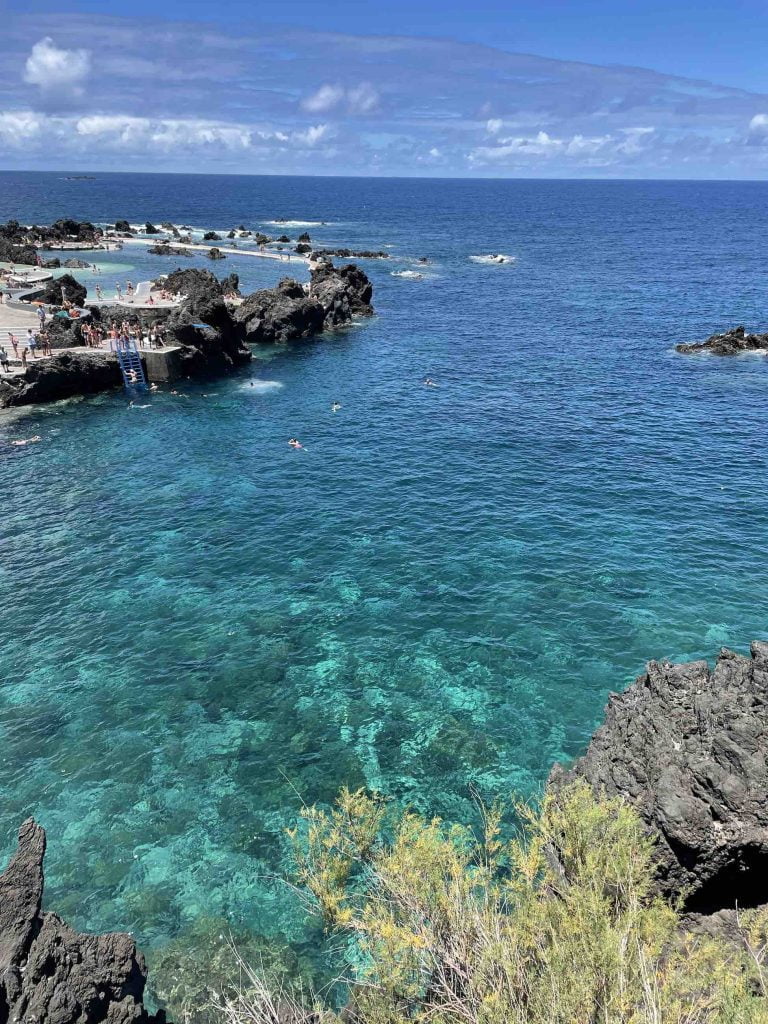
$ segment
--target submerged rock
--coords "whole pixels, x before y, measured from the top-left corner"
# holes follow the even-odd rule
[[[685,354],[694,354],[709,353],[720,356],[726,356],[763,350],[768,351],[768,333],[760,334],[747,333],[743,326],[738,326],[724,333],[713,335],[703,342],[699,343],[681,343],[676,346],[676,351]]]
[[[130,936],[122,933],[91,935],[76,932],[54,913],[41,910],[44,883],[43,862],[46,844],[45,831],[29,818],[19,829],[18,848],[0,879],[0,1020],[55,1024],[162,1024],[164,1014],[149,1014],[142,1002],[146,980],[146,964]]]
[[[722,648],[713,671],[705,661],[677,665],[654,661],[625,693],[610,698],[604,723],[596,732],[585,755],[568,773],[555,769],[553,782],[576,775],[585,778],[596,791],[623,796],[633,803],[650,829],[660,837],[657,848],[659,886],[665,895],[682,899],[686,910],[699,915],[759,906],[768,901],[768,644],[754,642],[749,659]]]

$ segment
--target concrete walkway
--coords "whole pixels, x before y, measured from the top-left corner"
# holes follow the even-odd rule
[[[309,263],[309,258],[295,253],[268,251],[258,251],[224,246],[221,242],[211,241],[207,243],[181,243],[173,239],[127,238],[120,240],[125,244],[137,244],[149,246],[168,243],[172,248],[185,249],[195,251],[209,252],[211,248],[216,248],[224,254],[261,258],[275,260],[286,263]]]

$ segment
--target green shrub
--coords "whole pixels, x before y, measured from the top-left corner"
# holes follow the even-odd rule
[[[597,800],[587,785],[576,783],[556,794],[548,793],[536,810],[518,806],[519,834],[511,841],[502,840],[500,807],[484,812],[484,834],[477,838],[470,829],[407,813],[388,823],[384,802],[361,792],[343,791],[333,810],[307,809],[305,828],[292,833],[298,865],[298,878],[330,930],[352,936],[358,955],[350,966],[350,1011],[361,1024],[757,1024],[768,1021],[765,967],[766,919],[754,913],[743,919],[743,946],[692,935],[681,928],[678,911],[653,894],[652,844],[632,807],[619,800]],[[276,1021],[334,1021],[331,1011],[303,1008],[299,1000],[281,1002],[280,1016],[273,1016],[252,984],[249,998],[230,1000],[226,1009],[230,1024]]]

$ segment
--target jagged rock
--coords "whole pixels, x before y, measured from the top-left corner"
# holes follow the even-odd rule
[[[40,265],[41,269],[57,269],[61,267],[61,262],[59,258],[53,258],[46,260],[41,260]]]
[[[126,220],[117,220],[115,224],[114,228],[116,232],[127,234],[132,234],[131,224]]]
[[[754,642],[749,659],[723,648],[712,672],[705,661],[677,665],[654,661],[625,693],[610,697],[604,723],[596,732],[585,755],[568,773],[555,769],[553,783],[575,775],[585,778],[596,791],[624,796],[635,805],[652,832],[660,836],[657,848],[659,886],[665,895],[682,899],[686,910],[700,915],[768,904],[768,644]]]
[[[172,245],[166,241],[156,243],[152,246],[148,247],[147,252],[156,255],[164,255],[183,256],[188,258],[193,255],[192,251]]]
[[[222,291],[225,296],[232,295],[239,295],[239,275],[234,272],[221,280],[221,285]]]
[[[329,261],[323,261],[311,270],[310,281],[310,296],[320,302],[324,311],[324,324],[327,329],[347,324],[354,316],[368,316],[373,314],[372,299],[372,285],[366,274],[352,263],[336,269]]]
[[[336,249],[315,249],[313,252],[313,258],[319,260],[325,258],[337,257],[344,259],[356,258],[373,259],[388,259],[390,254],[385,251],[361,250],[352,250],[348,248],[340,248]]]
[[[174,225],[170,222],[161,222],[161,228],[168,232],[172,232],[176,230]]]
[[[311,238],[308,232],[304,231],[298,236],[297,241],[299,243],[311,243]]]
[[[699,343],[684,343],[676,345],[676,351],[685,354],[709,353],[719,356],[726,356],[762,350],[768,350],[768,333],[760,334],[747,333],[743,326],[738,326],[724,333],[713,335],[703,342]]]
[[[62,266],[74,269],[82,269],[87,268],[91,265],[86,261],[76,258],[70,258],[63,262]]]
[[[170,293],[185,295],[184,303],[172,311],[165,322],[166,335],[185,348],[182,357],[185,372],[192,374],[221,372],[250,361],[251,354],[225,304],[223,284],[208,270],[178,269],[165,279],[165,287]]]
[[[203,241],[216,241],[221,240],[221,236],[217,232],[213,231],[206,231],[203,236]]]
[[[83,307],[87,294],[87,289],[70,274],[64,274],[46,283],[41,296],[43,302],[53,305],[62,305],[65,299],[74,306]]]
[[[294,251],[298,254],[305,255],[311,252],[312,248],[310,244],[306,243],[299,243],[294,247]]]
[[[76,932],[55,914],[41,911],[44,880],[42,867],[46,844],[45,831],[29,818],[20,828],[17,850],[0,879],[0,1020],[50,1024],[162,1024],[164,1014],[149,1014],[142,1003],[146,977],[145,962],[129,935],[120,933],[89,935]]]
[[[234,318],[249,343],[270,343],[301,339],[323,331],[325,311],[318,300],[308,297],[302,285],[292,279],[283,278],[274,289],[264,289],[248,295],[240,306],[234,310]]]
[[[160,230],[155,225],[150,222],[145,222],[144,234],[159,234]]]
[[[206,255],[208,259],[215,260],[221,260],[226,258],[226,255],[220,251],[220,249],[216,247],[212,247]]]
[[[81,352],[60,352],[47,359],[29,360],[26,374],[0,378],[0,408],[19,406],[40,402],[54,401],[78,395],[95,394],[120,385],[121,378],[117,362],[114,358],[107,358],[106,354],[85,349]]]
[[[282,234],[275,239],[276,242],[285,244],[291,241],[290,237],[284,234]]]

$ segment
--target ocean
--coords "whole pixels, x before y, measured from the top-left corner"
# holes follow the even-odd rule
[[[291,862],[285,834],[304,804],[330,802],[341,785],[368,787],[447,820],[474,820],[475,798],[539,793],[553,762],[581,754],[612,690],[623,689],[651,658],[693,659],[767,638],[768,576],[762,563],[768,535],[768,362],[762,357],[679,357],[672,346],[739,324],[768,329],[763,231],[768,227],[768,183],[412,180],[97,174],[93,180],[66,180],[63,174],[1,173],[0,219],[47,222],[58,217],[183,223],[222,230],[241,224],[293,236],[306,229],[316,244],[388,250],[391,259],[361,263],[375,285],[376,317],[332,337],[257,352],[253,365],[234,376],[156,393],[136,407],[120,393],[0,414],[0,848],[9,855],[20,822],[32,813],[48,831],[46,903],[81,930],[128,929],[151,955],[175,939],[230,927],[309,955],[319,936],[284,877]],[[129,247],[100,257],[102,286],[154,276],[181,263]],[[213,269],[239,273],[245,289],[274,285],[285,266],[233,255]],[[491,252],[515,257],[501,266],[471,259]],[[20,449],[6,442],[34,434],[43,442]],[[202,254],[182,265],[211,266]]]

